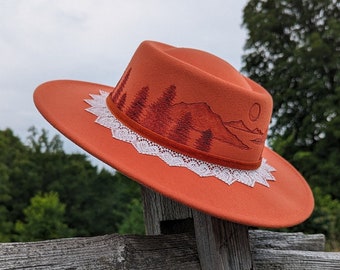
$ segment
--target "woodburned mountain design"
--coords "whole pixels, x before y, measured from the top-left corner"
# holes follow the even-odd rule
[[[124,92],[124,87],[132,69],[129,69],[126,73],[117,86],[115,91],[111,96],[112,101],[116,104],[118,109],[122,111],[130,118],[146,128],[169,139],[205,152],[209,151],[214,140],[245,150],[251,148],[240,140],[236,134],[239,132],[246,132],[255,136],[250,141],[256,144],[263,144],[263,132],[258,129],[251,130],[241,120],[237,121],[224,122],[218,114],[214,113],[208,104],[204,102],[193,103],[175,102],[176,94],[176,85],[171,85],[165,89],[156,101],[149,104],[148,100],[150,88],[146,86],[140,89],[135,95],[133,100],[130,104],[126,104],[127,92]]]

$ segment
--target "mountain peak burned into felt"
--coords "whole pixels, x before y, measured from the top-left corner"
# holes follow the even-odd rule
[[[223,121],[220,115],[214,112],[208,104],[204,102],[188,103],[183,102],[175,103],[177,93],[175,85],[171,85],[165,89],[155,102],[148,103],[149,93],[150,90],[148,86],[143,87],[137,92],[133,101],[129,104],[124,104],[128,93],[123,91],[125,85],[130,72],[130,69],[122,80],[123,83],[117,89],[113,96],[116,103],[119,109],[126,112],[131,119],[145,127],[172,140],[176,141],[182,144],[193,146],[198,149],[205,151],[209,151],[211,145],[216,140],[222,143],[226,143],[235,147],[246,150],[251,148],[236,135],[240,132],[247,133],[253,136],[257,134],[257,138],[250,138],[249,141],[258,144],[262,139],[264,134],[259,128],[251,129],[246,126],[242,120]]]

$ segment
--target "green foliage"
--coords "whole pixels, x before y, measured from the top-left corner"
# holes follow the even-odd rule
[[[119,233],[124,234],[130,233],[132,232],[135,234],[145,234],[145,230],[143,216],[139,213],[142,213],[143,210],[142,205],[140,201],[136,199],[132,199],[129,205],[128,206],[128,215],[124,218],[122,223],[119,228]]]
[[[39,131],[33,126],[29,128],[30,135],[28,137],[28,145],[31,150],[36,153],[52,153],[63,152],[63,144],[58,135],[56,135],[50,140],[49,140],[47,131],[43,129],[41,130],[41,134],[39,134]]]
[[[325,132],[334,119],[339,117],[340,82],[339,67],[340,24],[340,7],[334,0],[305,0],[301,1],[287,0],[282,1],[268,0],[250,0],[244,10],[243,24],[247,27],[249,34],[245,47],[246,51],[243,57],[244,65],[243,69],[256,81],[260,83],[270,91],[274,98],[274,110],[275,124],[271,134],[271,138],[281,137],[285,138],[294,133],[295,144],[300,147],[309,147],[326,136]]]
[[[340,214],[332,210],[340,198],[340,130],[340,74],[339,70],[340,52],[340,6],[338,2],[333,0],[284,0],[280,1],[272,0],[250,0],[244,9],[243,24],[248,29],[248,38],[245,45],[245,53],[243,57],[243,70],[253,79],[261,84],[272,94],[274,101],[273,120],[269,136],[269,143],[271,147],[282,155],[297,167],[313,188],[321,188],[316,193],[316,209],[311,220],[307,224],[306,230],[318,228],[331,237],[336,237],[340,241],[339,235],[332,236],[333,229],[327,222],[325,209],[329,208],[328,216]],[[340,232],[340,223],[335,222],[336,230]]]
[[[3,242],[11,240],[9,236],[14,224],[9,220],[9,213],[8,209],[3,205],[12,199],[11,198],[9,190],[9,168],[4,164],[0,163],[0,242]]]
[[[26,146],[8,129],[0,132],[0,241],[16,241],[21,240],[28,241],[49,238],[75,236],[90,236],[118,232],[123,223],[127,223],[129,212],[141,223],[144,216],[141,209],[135,208],[136,200],[140,203],[141,199],[139,185],[117,172],[113,174],[104,169],[99,170],[88,161],[85,155],[79,154],[66,154],[63,149],[61,140],[57,135],[50,139],[46,130],[38,131],[31,127]],[[132,227],[130,233],[140,233],[137,225],[136,230]]]
[[[142,224],[137,224],[133,226],[131,232],[124,229],[125,233],[131,233],[138,234],[142,232],[141,227],[144,227],[143,217],[143,213],[141,205],[141,197],[140,190],[139,186],[121,173],[117,173],[116,176],[117,186],[120,186],[114,191],[116,192],[112,195],[116,198],[115,203],[112,208],[112,214],[117,221],[115,225],[118,229],[120,231],[121,226],[127,226],[122,224],[125,224],[129,222],[133,219],[138,222],[142,222]]]
[[[51,239],[63,237],[69,237],[73,235],[73,231],[64,222],[65,209],[65,205],[60,202],[59,199],[58,193],[54,192],[43,194],[38,194],[30,199],[30,205],[23,210],[25,217],[25,222],[17,221],[15,225],[15,230],[18,235],[17,240],[22,241],[31,241],[38,240]]]

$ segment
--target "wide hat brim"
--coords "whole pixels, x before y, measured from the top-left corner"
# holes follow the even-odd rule
[[[270,182],[270,187],[259,184],[252,187],[236,182],[229,185],[213,177],[201,177],[186,168],[168,165],[158,157],[141,154],[129,143],[113,138],[110,130],[95,122],[96,116],[86,111],[89,106],[84,100],[89,98],[89,94],[97,94],[100,90],[111,92],[113,87],[86,82],[65,80],[46,82],[37,88],[34,94],[34,101],[39,111],[55,128],[82,148],[91,154],[139,183],[183,204],[219,218],[246,225],[273,228],[288,227],[301,223],[310,216],[314,206],[313,195],[308,185],[304,179],[293,166],[280,156],[265,146],[263,156],[276,171],[272,173],[276,180]]]

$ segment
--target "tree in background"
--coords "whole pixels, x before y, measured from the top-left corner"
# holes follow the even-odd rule
[[[65,154],[59,136],[49,137],[46,130],[38,131],[31,127],[26,146],[10,129],[0,130],[0,241],[30,241],[49,238],[75,236],[91,236],[119,232],[122,225],[127,223],[131,220],[138,220],[139,223],[129,227],[133,231],[129,233],[140,233],[144,229],[143,214],[136,201],[141,202],[140,190],[137,184],[118,172],[114,174],[104,169],[99,170],[88,161],[86,156],[81,154]]]
[[[141,201],[137,199],[132,199],[132,200],[128,205],[129,214],[125,216],[119,228],[119,233],[122,234],[128,234],[132,232],[134,232],[134,234],[141,234],[141,235],[145,234],[144,221],[143,216],[139,214],[143,211],[143,207]]]
[[[18,235],[17,238],[18,241],[31,241],[49,239],[53,239],[63,237],[69,237],[73,236],[73,230],[69,228],[65,221],[65,205],[60,202],[59,199],[58,193],[54,192],[50,192],[45,194],[38,194],[30,199],[30,205],[23,210],[25,217],[24,222],[18,220],[15,225],[15,230]]]
[[[1,163],[0,164],[0,242],[5,242],[10,240],[10,235],[13,224],[10,220],[9,217],[9,213],[8,209],[4,206],[4,204],[11,200],[11,196],[9,192],[9,169],[5,164]]]
[[[245,46],[245,52],[243,58],[243,70],[253,79],[262,85],[272,94],[274,101],[273,120],[269,137],[269,143],[273,148],[296,166],[313,188],[321,188],[314,195],[321,197],[316,199],[316,210],[309,223],[305,224],[305,229],[312,228],[320,206],[320,198],[328,194],[327,200],[340,200],[340,85],[340,3],[335,0],[250,0],[244,9],[243,24],[248,29],[248,36]],[[340,223],[335,226],[340,230]]]

